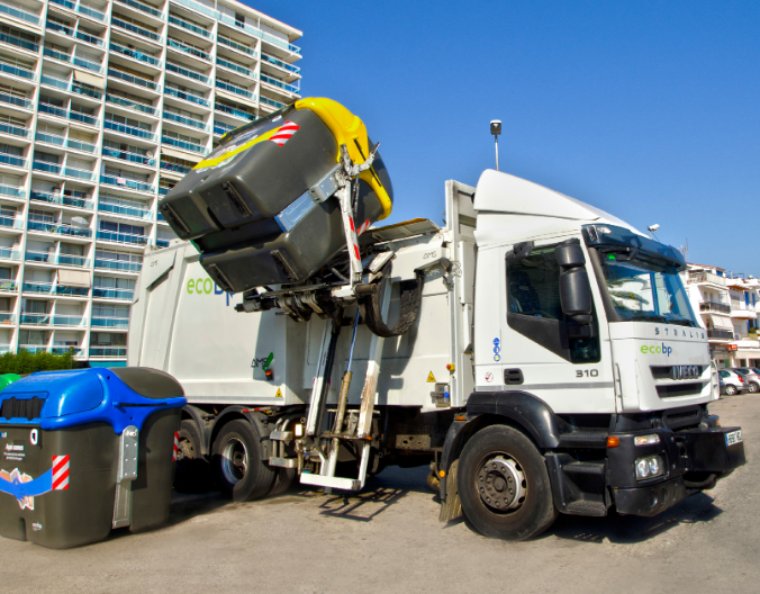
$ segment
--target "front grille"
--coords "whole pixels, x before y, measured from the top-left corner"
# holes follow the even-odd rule
[[[705,370],[705,366],[695,365],[676,365],[672,366],[652,366],[651,370],[654,380],[664,379],[669,379],[677,381],[681,381],[690,379],[692,380],[700,378]]]
[[[16,418],[23,418],[31,420],[39,417],[46,399],[34,397],[25,399],[9,398],[3,401],[0,416],[7,419]]]
[[[670,398],[682,396],[700,396],[704,384],[701,382],[683,382],[683,383],[663,385],[657,385],[656,388],[659,398]]]

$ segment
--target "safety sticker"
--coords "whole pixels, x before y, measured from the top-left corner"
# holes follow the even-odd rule
[[[275,396],[277,398],[282,398],[283,396],[282,390],[279,386],[276,391]]]
[[[429,383],[436,383],[436,379],[432,371],[432,369],[428,374],[426,382]]]
[[[70,462],[70,455],[52,456],[52,464],[50,469],[35,479],[31,476],[16,468],[9,472],[5,470],[0,470],[0,493],[6,493],[16,498],[21,509],[34,510],[34,497],[42,495],[52,491],[63,490],[68,490],[69,486]]]

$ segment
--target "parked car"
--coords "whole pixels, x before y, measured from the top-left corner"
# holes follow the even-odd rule
[[[729,369],[719,369],[720,390],[721,394],[729,395],[733,395],[746,389],[744,378],[733,370]]]
[[[739,374],[744,380],[745,385],[750,393],[755,393],[760,391],[760,375],[752,368],[741,367],[743,368],[732,368],[732,370]]]

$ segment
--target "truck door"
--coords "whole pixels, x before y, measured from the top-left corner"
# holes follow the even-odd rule
[[[489,363],[478,376],[478,383],[502,384],[497,389],[525,391],[542,399],[556,412],[613,412],[615,407],[612,373],[605,324],[601,324],[596,313],[602,309],[596,305],[598,296],[586,278],[586,257],[577,243],[580,261],[573,265],[580,270],[587,286],[590,303],[587,314],[568,313],[568,298],[561,293],[568,290],[560,278],[569,271],[562,263],[560,255],[562,242],[531,243],[514,245],[503,252],[500,259],[502,288],[499,292],[499,335],[491,338],[491,353],[480,359]]]

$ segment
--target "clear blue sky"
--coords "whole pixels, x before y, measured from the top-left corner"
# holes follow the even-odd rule
[[[642,229],[659,222],[658,238],[679,247],[687,243],[689,261],[719,265],[732,272],[760,275],[760,1],[504,1],[436,2],[383,0],[379,2],[295,0],[245,0],[250,5],[303,31],[302,95],[327,96],[340,101],[363,118],[373,139],[379,142],[394,185],[395,201],[391,222],[422,215],[441,222],[443,182],[451,177],[474,185],[482,169],[494,166],[493,144],[487,128],[491,118],[503,119],[505,129],[500,143],[502,169],[559,190],[611,212]]]

